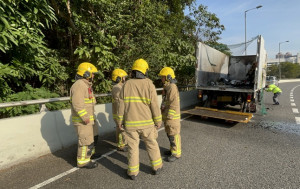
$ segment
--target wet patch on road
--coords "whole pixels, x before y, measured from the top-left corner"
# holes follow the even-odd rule
[[[300,126],[294,123],[282,122],[273,121],[267,120],[262,120],[260,121],[259,121],[254,124],[251,125],[255,128],[259,127],[268,130],[277,131],[289,133],[300,135]]]

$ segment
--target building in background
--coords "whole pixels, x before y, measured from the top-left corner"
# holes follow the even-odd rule
[[[280,58],[280,62],[285,62],[296,63],[300,64],[300,53],[297,53],[297,55],[293,55],[289,52],[288,52],[284,54],[282,53],[277,53],[276,58],[274,59],[268,59],[267,61],[267,65],[268,67],[272,65],[278,65],[279,61],[279,56]]]

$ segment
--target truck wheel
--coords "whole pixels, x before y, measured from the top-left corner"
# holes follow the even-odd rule
[[[256,113],[257,109],[256,108],[256,104],[255,103],[251,103],[249,107],[250,107],[250,112],[252,113]]]

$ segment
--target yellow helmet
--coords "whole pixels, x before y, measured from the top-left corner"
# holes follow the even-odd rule
[[[145,76],[146,74],[146,73],[149,68],[148,63],[143,59],[139,59],[135,61],[132,67],[132,70],[136,70],[142,72]]]
[[[120,69],[115,69],[112,73],[112,79],[114,82],[119,83],[121,81],[122,77],[128,76],[128,75],[124,70]]]
[[[92,73],[94,73],[98,72],[97,68],[92,64],[87,62],[85,62],[81,63],[78,67],[78,69],[77,74],[83,77],[84,78],[91,78],[92,76],[91,72]]]
[[[175,79],[175,74],[173,69],[169,67],[165,67],[160,71],[159,76],[166,76],[166,78],[169,82],[171,79]]]

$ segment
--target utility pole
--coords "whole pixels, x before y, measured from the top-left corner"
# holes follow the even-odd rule
[[[262,7],[262,5],[260,5],[254,8],[249,9],[244,12],[245,24],[245,55],[247,55],[247,47],[246,42],[247,44],[246,30],[247,29],[246,26],[246,13],[251,10],[256,9],[258,9]]]
[[[279,80],[281,80],[281,72],[280,59],[280,45],[283,43],[289,42],[290,41],[285,41],[283,42],[279,42],[279,53],[278,54],[279,58],[278,56],[279,60],[278,66],[279,72]]]

